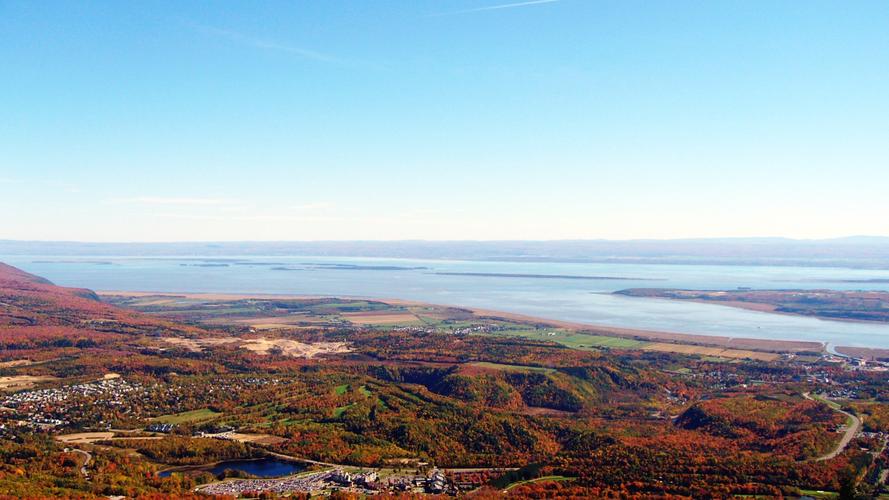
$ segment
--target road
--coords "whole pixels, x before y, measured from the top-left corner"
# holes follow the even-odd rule
[[[81,454],[84,458],[84,460],[81,467],[80,472],[83,476],[88,478],[89,474],[87,470],[87,465],[91,462],[92,458],[91,454],[86,451],[78,449],[71,449],[70,452]]]
[[[833,410],[842,414],[852,421],[852,424],[847,426],[847,428],[842,438],[835,449],[828,453],[813,459],[815,461],[822,461],[834,458],[844,451],[844,450],[859,431],[861,427],[861,421],[858,417],[839,408],[831,406]],[[812,398],[808,392],[802,394],[806,399],[815,400],[815,398]]]

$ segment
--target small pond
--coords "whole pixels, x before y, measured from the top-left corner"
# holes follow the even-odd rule
[[[175,472],[182,472],[187,470],[194,471],[206,471],[216,475],[220,474],[226,470],[235,470],[250,474],[259,477],[275,477],[284,476],[302,471],[306,469],[305,464],[273,458],[260,458],[262,459],[229,460],[206,466],[170,469],[159,473],[159,477],[166,477]]]

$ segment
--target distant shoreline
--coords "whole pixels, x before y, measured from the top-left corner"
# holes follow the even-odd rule
[[[813,318],[823,321],[830,321],[842,323],[856,323],[876,325],[889,325],[889,321],[882,317],[872,318],[854,316],[853,313],[861,311],[849,311],[847,316],[823,314],[816,309],[803,311],[789,310],[786,304],[775,302],[744,300],[738,295],[755,293],[776,295],[785,294],[831,294],[839,296],[865,293],[874,295],[885,296],[883,291],[863,291],[823,290],[815,289],[807,290],[797,289],[775,290],[752,289],[744,290],[707,290],[640,288],[614,291],[612,294],[633,298],[656,299],[681,302],[689,302],[720,306],[794,317]],[[733,294],[740,297],[727,299]]]
[[[676,265],[761,266],[889,270],[889,236],[851,236],[825,239],[798,239],[767,237],[652,239],[472,240],[440,240],[216,241],[146,242],[111,242],[0,240],[0,255],[58,259],[126,257],[155,258],[192,258],[202,256],[209,258],[244,257],[261,257],[274,261],[276,257],[375,258],[388,259],[449,260],[487,262],[534,262]]]
[[[494,277],[507,278],[555,279],[586,280],[609,281],[607,280],[624,281],[665,281],[661,278],[643,278],[616,276],[598,276],[576,275],[531,274],[521,273],[500,273],[478,272],[434,272],[435,275],[452,276]]]
[[[442,307],[450,307],[462,309],[481,317],[498,318],[525,323],[543,325],[580,331],[594,335],[620,337],[659,342],[714,346],[730,349],[785,353],[808,352],[824,352],[825,345],[819,342],[728,337],[626,328],[597,324],[557,320],[516,313],[464,306],[433,304]],[[417,306],[431,305],[427,302],[400,299],[353,296],[266,294],[205,293],[102,290],[95,292],[100,296],[116,295],[121,296],[140,297],[157,295],[209,300],[286,299],[300,300],[324,298],[345,298],[359,300],[372,300],[392,305]]]

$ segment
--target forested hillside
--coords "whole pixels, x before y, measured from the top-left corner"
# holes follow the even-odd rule
[[[528,325],[478,319],[463,312],[428,310],[429,323],[410,326],[363,326],[341,321],[342,314],[409,314],[367,301],[226,299],[222,300],[146,297],[126,302],[141,311],[111,305],[87,290],[63,288],[4,265],[0,269],[0,377],[4,390],[0,407],[0,497],[146,495],[179,499],[217,478],[206,466],[221,460],[275,456],[293,460],[313,460],[309,468],[319,474],[336,467],[359,467],[386,479],[353,490],[395,495],[397,482],[444,470],[447,493],[485,497],[497,493],[520,497],[620,496],[725,498],[735,495],[793,495],[807,489],[872,491],[884,459],[881,435],[857,436],[848,447],[841,443],[845,417],[825,402],[803,395],[854,390],[868,431],[884,432],[886,375],[878,372],[857,375],[840,365],[811,360],[746,361],[682,356],[638,349],[576,348],[527,335]],[[253,327],[250,318],[267,325],[274,314],[298,317],[304,323]],[[192,467],[168,476],[156,472],[182,466]],[[837,449],[835,458],[815,460]],[[325,493],[339,488],[328,481]]]

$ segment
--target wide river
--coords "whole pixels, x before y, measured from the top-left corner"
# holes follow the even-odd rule
[[[834,268],[698,265],[550,263],[311,257],[242,257],[210,258],[56,257],[0,256],[0,260],[49,279],[60,285],[105,290],[176,292],[261,293],[409,299],[440,304],[485,308],[561,320],[647,330],[736,337],[827,342],[833,345],[889,348],[889,325],[832,321],[743,310],[717,305],[612,295],[613,290],[640,287],[657,287],[699,289],[774,288],[821,288],[889,290],[889,271]],[[569,279],[564,276],[610,278],[622,279]],[[875,279],[887,280],[882,283],[847,282]],[[536,275],[559,276],[555,278],[542,278]]]

